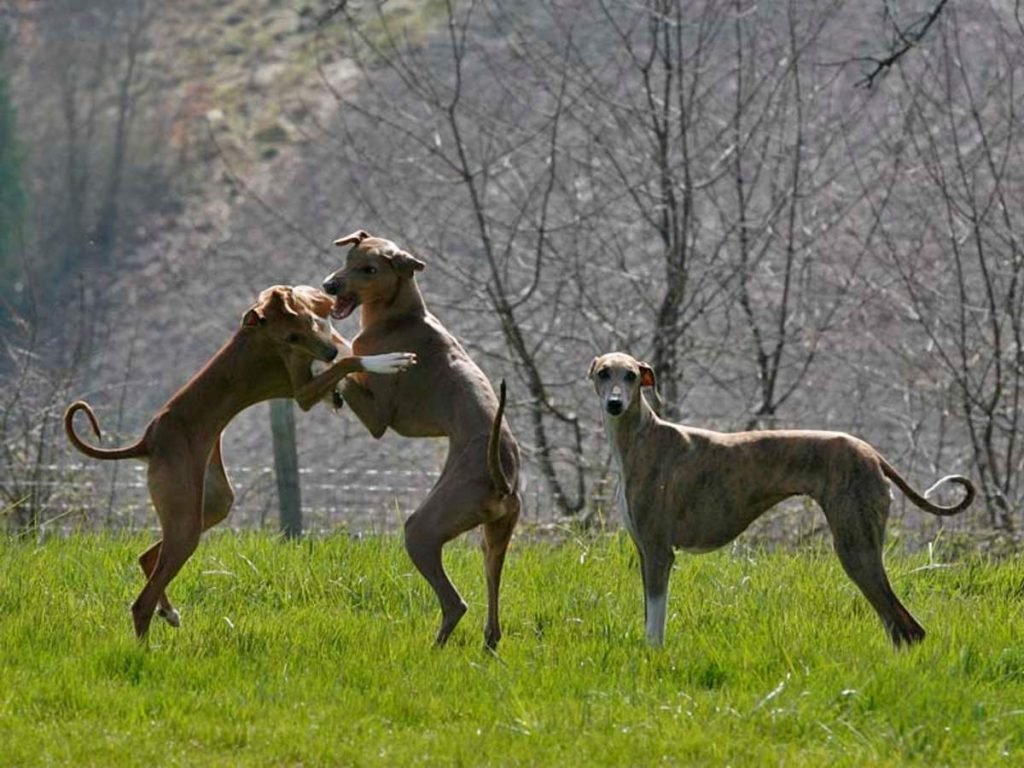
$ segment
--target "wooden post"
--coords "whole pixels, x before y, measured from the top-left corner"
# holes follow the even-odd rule
[[[296,538],[302,535],[301,501],[293,403],[290,399],[275,399],[270,401],[270,408],[275,474],[279,503],[280,527],[286,538]]]

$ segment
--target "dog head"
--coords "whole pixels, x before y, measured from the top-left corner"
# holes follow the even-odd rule
[[[360,305],[391,301],[397,296],[403,281],[414,279],[414,273],[425,269],[425,264],[400,248],[390,240],[371,236],[363,229],[333,242],[338,246],[353,246],[348,253],[344,267],[329,275],[322,283],[323,291],[335,298],[331,315],[338,320],[348,316]]]
[[[242,329],[249,333],[260,333],[284,353],[296,354],[324,362],[332,362],[339,352],[332,337],[332,329],[328,318],[334,303],[331,298],[317,289],[307,286],[285,286],[279,285],[268,288],[261,292],[255,304],[247,310],[242,319]]]
[[[654,371],[651,366],[624,353],[609,353],[594,358],[589,369],[588,377],[594,382],[595,389],[601,401],[603,411],[613,417],[618,417],[639,401],[641,387],[655,387],[656,383]]]

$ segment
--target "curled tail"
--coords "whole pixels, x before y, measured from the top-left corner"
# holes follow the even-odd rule
[[[884,474],[895,483],[911,502],[921,509],[935,515],[942,516],[949,516],[957,514],[965,510],[974,500],[976,493],[975,485],[966,477],[961,475],[949,475],[942,478],[934,484],[922,495],[912,488],[900,474],[879,455],[879,460]],[[946,482],[951,482],[964,488],[966,496],[958,503],[951,506],[940,506],[929,501],[924,497]]]
[[[100,430],[96,416],[89,405],[84,401],[79,400],[70,404],[64,413],[64,423],[65,431],[71,443],[81,452],[93,458],[104,460],[112,460],[130,458],[142,458],[148,455],[144,437],[132,445],[114,449],[105,449],[96,447],[85,442],[75,432],[73,422],[75,414],[80,410],[85,413],[96,436],[100,438]]]
[[[501,426],[506,402],[506,388],[505,381],[501,380],[499,395],[499,404],[495,415],[490,434],[488,446],[488,469],[497,492],[502,498],[510,495],[512,491],[511,483],[505,473],[501,462],[500,447]]]

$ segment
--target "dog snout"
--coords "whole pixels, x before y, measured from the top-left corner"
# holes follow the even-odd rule
[[[612,398],[607,401],[606,405],[606,409],[608,413],[614,416],[620,415],[623,411],[624,406],[622,400],[617,398]]]
[[[341,293],[342,281],[335,273],[326,277],[322,283],[322,290],[329,295],[335,296]]]
[[[331,363],[338,355],[339,351],[333,343],[325,342],[321,341],[313,352],[314,358],[323,363]]]

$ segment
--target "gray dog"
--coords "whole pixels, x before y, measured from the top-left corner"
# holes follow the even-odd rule
[[[392,242],[361,230],[335,241],[336,246],[351,246],[343,267],[325,278],[323,289],[336,298],[332,315],[339,320],[360,307],[360,329],[351,346],[365,355],[408,349],[417,356],[418,364],[398,376],[362,376],[343,385],[342,398],[375,438],[388,429],[407,437],[448,436],[450,449],[440,476],[427,497],[405,523],[405,544],[411,559],[436,592],[442,611],[442,621],[435,640],[443,645],[468,608],[447,575],[442,562],[442,546],[464,532],[481,525],[489,608],[484,631],[487,648],[495,649],[500,638],[499,609],[500,580],[508,545],[520,513],[519,474],[519,447],[503,418],[506,397],[503,383],[497,396],[488,380],[455,337],[428,310],[414,276],[425,264]]]
[[[967,477],[952,474],[938,481],[925,495],[947,481],[963,486],[967,495],[951,508],[934,505],[916,491],[868,444],[845,433],[789,430],[724,433],[672,424],[658,417],[641,395],[641,387],[656,385],[652,368],[626,354],[613,353],[594,358],[589,374],[600,397],[607,436],[620,473],[619,500],[625,524],[639,552],[645,596],[646,636],[651,646],[663,644],[668,583],[675,547],[692,552],[708,552],[729,543],[770,507],[796,494],[812,497],[824,511],[842,567],[875,609],[895,646],[921,641],[926,633],[893,592],[883,566],[882,549],[891,496],[886,478],[891,479],[916,506],[935,515],[953,515],[969,507],[976,493]]]

